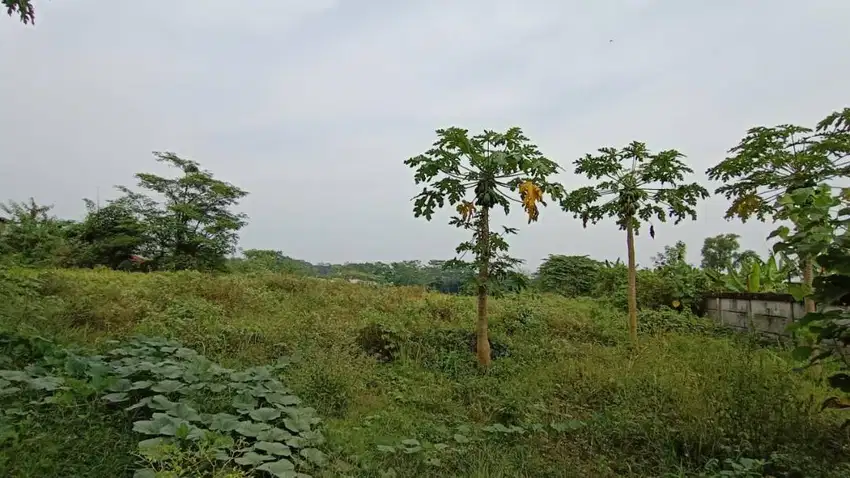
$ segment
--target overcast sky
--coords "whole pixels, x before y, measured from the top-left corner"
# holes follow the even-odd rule
[[[38,202],[55,204],[56,215],[79,218],[84,212],[83,197],[114,198],[114,184],[134,185],[134,172],[168,172],[153,160],[152,151],[172,151],[199,162],[207,169],[250,192],[240,207],[251,219],[241,235],[240,247],[276,249],[305,260],[332,262],[448,258],[463,235],[437,216],[431,223],[413,218],[410,198],[419,190],[403,160],[428,150],[438,127],[459,126],[475,131],[520,126],[545,154],[568,170],[558,178],[569,188],[586,184],[571,174],[573,160],[602,146],[622,146],[633,140],[645,141],[652,150],[678,148],[703,182],[705,169],[720,161],[750,126],[790,123],[809,125],[850,102],[847,80],[850,75],[850,0],[721,0],[706,2],[674,0],[404,0],[150,0],[146,1],[36,0],[37,26],[25,26],[12,17],[0,23],[0,200],[35,198]],[[521,227],[511,250],[532,268],[550,253],[588,254],[599,259],[625,257],[625,235],[610,222],[587,228],[553,206],[542,210],[540,222],[526,226],[519,210],[511,223]],[[768,225],[724,221],[725,199],[714,198],[698,206],[699,220],[677,226],[656,224],[656,239],[643,234],[637,241],[637,260],[644,264],[667,244],[685,240],[694,263],[705,236],[733,231],[742,235],[742,246],[766,253]]]

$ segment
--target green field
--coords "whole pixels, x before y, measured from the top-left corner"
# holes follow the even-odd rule
[[[274,274],[212,276],[193,272],[136,274],[107,271],[35,271],[20,269],[0,274],[0,369],[6,370],[0,382],[0,477],[130,477],[139,467],[173,471],[154,476],[269,476],[252,468],[270,460],[255,447],[253,458],[237,463],[232,456],[248,453],[245,443],[226,441],[243,435],[236,431],[218,433],[227,445],[208,445],[214,436],[173,438],[175,445],[139,453],[139,441],[151,439],[133,423],[151,419],[151,406],[125,410],[144,396],[159,394],[202,414],[221,413],[231,407],[236,387],[267,374],[302,400],[297,409],[314,408],[321,422],[300,435],[313,444],[292,444],[284,451],[300,472],[314,476],[410,477],[805,476],[850,476],[847,435],[838,412],[818,410],[828,391],[817,368],[798,373],[788,351],[721,332],[702,320],[655,311],[641,316],[642,338],[638,350],[629,347],[625,314],[601,302],[527,293],[491,301],[494,364],[486,374],[478,370],[473,353],[474,298],[443,295],[412,287],[370,286]],[[205,357],[235,371],[275,363],[281,368],[256,369],[214,390],[136,389],[119,396],[120,385],[90,372],[98,360],[131,355],[137,364],[152,360],[180,362],[177,351],[151,339],[126,345],[136,335],[174,339]],[[268,409],[249,413],[255,420],[274,422]],[[116,348],[124,351],[104,359],[85,357]],[[231,453],[231,458],[216,460],[209,451]],[[295,471],[278,471],[278,476],[298,476]]]

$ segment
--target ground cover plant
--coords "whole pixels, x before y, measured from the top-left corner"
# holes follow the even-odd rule
[[[133,274],[110,271],[8,269],[1,275],[0,325],[6,333],[2,352],[3,388],[21,388],[3,396],[1,471],[4,476],[129,476],[147,468],[168,476],[269,476],[270,463],[290,461],[273,470],[284,476],[482,476],[846,476],[849,461],[842,411],[820,408],[833,393],[823,381],[831,372],[812,367],[798,374],[789,350],[766,348],[716,329],[710,322],[676,311],[640,311],[641,347],[630,348],[623,311],[598,300],[529,293],[509,295],[490,301],[493,363],[485,374],[471,358],[475,298],[431,293],[420,287],[379,287],[276,274],[212,276],[196,272]],[[289,427],[286,420],[311,407],[300,423],[314,420],[306,437]],[[69,363],[69,356],[89,368],[105,366],[102,382]],[[208,363],[210,375],[196,382],[189,371]],[[125,366],[151,368],[122,381]],[[243,385],[253,394],[259,381],[264,395],[241,394]],[[292,391],[268,389],[272,382]],[[288,443],[299,436],[312,443]]]

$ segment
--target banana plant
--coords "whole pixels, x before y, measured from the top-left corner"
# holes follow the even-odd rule
[[[715,271],[706,270],[706,275],[718,286],[734,292],[775,292],[782,287],[784,281],[791,271],[792,265],[787,261],[782,261],[781,266],[772,253],[766,261],[755,258],[742,263],[739,269],[729,268],[726,274],[722,274]]]

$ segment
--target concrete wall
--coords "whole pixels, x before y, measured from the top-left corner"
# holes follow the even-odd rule
[[[804,303],[795,301],[790,294],[760,293],[723,293],[707,297],[705,301],[706,316],[711,318],[726,326],[743,331],[754,331],[761,334],[776,336],[791,336],[785,329],[789,324],[805,315]],[[845,309],[848,307],[831,307],[828,309],[839,308]]]
[[[726,326],[744,331],[754,331],[765,334],[781,336],[787,336],[786,327],[795,320],[805,316],[804,304],[797,302],[790,295],[778,294],[721,294],[714,297],[706,297],[705,302],[706,316],[711,318]]]

